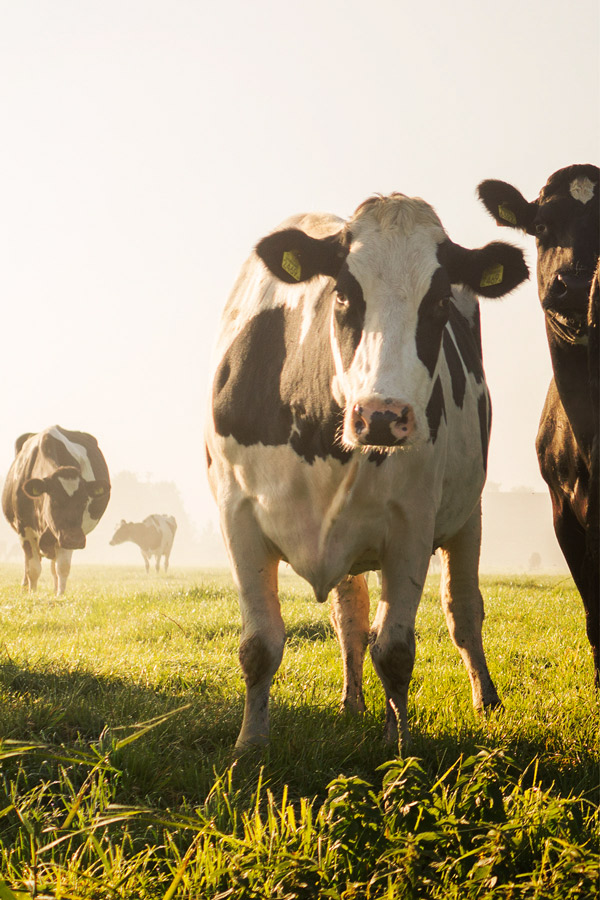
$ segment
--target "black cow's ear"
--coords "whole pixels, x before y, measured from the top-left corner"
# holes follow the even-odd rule
[[[269,235],[262,239],[255,248],[258,255],[273,275],[285,283],[294,284],[307,281],[320,274],[337,277],[349,250],[343,241],[343,231],[322,239],[311,237],[300,229],[290,228]]]
[[[499,226],[510,227],[520,229],[530,234],[534,233],[533,223],[537,212],[537,202],[528,202],[516,188],[505,182],[497,180],[485,180],[479,184],[477,191],[479,198],[489,213],[496,221]]]
[[[523,252],[518,248],[503,242],[493,242],[480,249],[471,250],[462,247],[448,240],[439,246],[438,253],[439,260],[446,270],[452,284],[463,284],[469,287],[478,295],[490,298],[501,297],[513,290],[529,277],[529,271],[524,259]]]
[[[32,499],[35,499],[48,492],[49,488],[46,479],[32,478],[23,483],[23,492]]]

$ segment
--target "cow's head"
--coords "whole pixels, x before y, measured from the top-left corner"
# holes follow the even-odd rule
[[[338,233],[324,238],[313,237],[294,227],[275,232],[260,241],[255,250],[270,271],[283,282],[294,285],[324,274],[334,280],[331,291],[330,341],[335,365],[333,395],[344,411],[342,442],[347,449],[380,447],[390,449],[429,438],[425,409],[431,395],[444,329],[448,320],[453,293],[452,285],[463,285],[484,296],[500,297],[519,285],[528,275],[521,251],[504,243],[494,243],[478,250],[466,250],[449,240],[434,210],[422,200],[397,194],[366,200]]]
[[[40,503],[42,507],[42,515],[46,527],[54,537],[59,547],[72,550],[84,548],[86,543],[86,516],[97,521],[104,511],[110,491],[110,483],[105,480],[85,481],[77,468],[70,466],[61,466],[46,478],[30,478],[23,486],[24,493],[31,499]]]
[[[129,523],[122,519],[115,531],[109,543],[112,546],[121,544],[130,539],[130,526],[134,523]]]
[[[591,282],[598,258],[600,239],[600,169],[593,165],[573,165],[556,171],[548,180],[535,201],[528,202],[516,188],[502,181],[486,180],[478,186],[479,197],[488,211],[499,225],[520,229],[536,237],[538,260],[537,269],[539,295],[546,317],[575,338],[584,328]]]

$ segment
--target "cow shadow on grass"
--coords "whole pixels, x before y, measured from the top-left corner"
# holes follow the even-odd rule
[[[29,666],[7,661],[0,664],[0,739],[37,744],[51,770],[53,758],[72,750],[96,760],[105,753],[119,774],[118,803],[151,802],[155,804],[203,803],[218,775],[234,765],[238,789],[251,795],[259,775],[277,791],[286,783],[295,796],[325,797],[328,784],[340,774],[360,776],[378,787],[383,776],[379,766],[396,756],[398,749],[383,742],[383,705],[358,717],[339,712],[336,703],[324,703],[318,692],[296,692],[291,700],[273,696],[271,742],[268,748],[238,758],[233,749],[242,719],[244,686],[240,675],[235,682],[197,670],[168,677],[157,687],[115,675],[98,674],[79,668]],[[514,781],[521,772],[527,785],[537,776],[538,782],[565,796],[571,793],[597,796],[597,765],[591,748],[567,755],[553,752],[544,733],[535,738],[519,736],[509,747],[500,727],[486,732],[474,721],[465,720],[459,730],[433,731],[413,725],[413,741],[408,754],[419,758],[433,781],[459,760],[483,751],[497,755],[499,769]],[[119,741],[139,733],[140,738],[119,749]],[[85,764],[73,781],[82,782],[90,768]],[[18,763],[2,760],[2,769]],[[21,765],[29,765],[30,756],[23,756]]]

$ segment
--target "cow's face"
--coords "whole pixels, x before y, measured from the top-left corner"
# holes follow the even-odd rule
[[[320,273],[332,277],[330,339],[336,374],[332,386],[333,395],[344,411],[341,441],[347,449],[378,447],[389,450],[430,438],[425,410],[430,399],[444,331],[450,312],[452,284],[463,283],[488,296],[500,296],[515,287],[528,275],[520,250],[498,243],[478,251],[467,251],[449,241],[434,210],[423,201],[398,194],[365,201],[339,234],[323,239],[312,238],[295,228],[277,232],[260,241],[256,251],[274,275],[291,284],[307,280]]]
[[[128,540],[130,536],[130,523],[128,523],[124,520],[121,520],[114,533],[109,543],[112,546],[118,545]]]
[[[584,329],[590,288],[598,257],[600,240],[600,208],[599,204],[600,168],[590,165],[575,165],[557,171],[551,176],[535,201],[528,203],[516,188],[501,181],[485,181],[479,187],[479,194],[485,206],[500,225],[519,228],[535,236],[537,247],[537,268],[539,297],[548,319],[559,327],[570,328],[573,333]]]
[[[24,493],[40,505],[44,527],[52,533],[59,547],[72,550],[84,548],[86,543],[85,533],[90,530],[88,519],[97,520],[104,510],[110,489],[110,484],[106,480],[85,481],[76,467],[65,466],[56,469],[52,475],[45,478],[31,478],[23,486]]]

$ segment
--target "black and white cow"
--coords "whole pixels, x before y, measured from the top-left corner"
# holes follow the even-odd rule
[[[415,654],[415,617],[432,551],[443,548],[442,600],[450,633],[468,670],[475,708],[494,707],[499,701],[487,667],[482,644],[483,603],[478,586],[480,539],[480,497],[485,475],[491,409],[482,366],[477,293],[498,298],[528,277],[521,250],[499,242],[471,251],[450,242],[434,210],[424,201],[395,194],[366,200],[347,222],[331,215],[298,215],[261,240],[242,270],[224,312],[207,434],[209,479],[220,510],[223,530],[239,595],[242,618],[240,660],[246,683],[245,711],[238,748],[268,740],[268,702],[271,680],[281,661],[286,636],[278,599],[277,568],[282,559],[311,584],[320,602],[333,590],[332,620],[341,646],[344,666],[344,706],[363,711],[362,668],[367,641],[387,698],[386,736],[407,738],[407,695]],[[382,595],[369,636],[369,600],[363,571],[382,568]]]
[[[88,433],[69,431],[56,425],[37,434],[27,433],[18,438],[15,447],[16,454],[6,479],[2,499],[3,511],[9,523],[18,534],[24,551],[25,569],[23,584],[32,591],[36,589],[41,570],[41,556],[49,558],[55,588],[58,595],[65,593],[73,550],[85,548],[87,534],[96,527],[108,504],[110,496],[110,483],[107,465],[94,437]]]
[[[173,516],[154,514],[147,517],[141,522],[127,522],[123,519],[118,526],[110,542],[111,547],[129,541],[133,542],[139,546],[143,557],[146,571],[148,574],[152,557],[154,557],[156,572],[159,572],[161,556],[163,560],[163,567],[166,574],[168,570],[170,557],[177,527],[177,521]]]
[[[584,604],[587,635],[593,651],[596,685],[600,687],[600,596],[598,496],[598,313],[599,298],[597,270],[600,246],[599,168],[593,165],[572,165],[553,173],[534,202],[528,202],[516,188],[502,181],[486,180],[478,188],[482,202],[498,224],[520,229],[536,237],[538,288],[545,319],[553,373],[538,431],[536,447],[541,473],[548,485],[552,503],[555,533]]]

